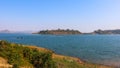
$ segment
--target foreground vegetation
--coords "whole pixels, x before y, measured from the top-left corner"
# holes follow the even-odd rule
[[[106,66],[100,65],[92,64],[81,61],[80,59],[66,56],[58,55],[49,50],[44,48],[40,48],[35,46],[26,46],[18,44],[11,43],[4,41],[0,41],[0,57],[2,57],[7,60],[7,61],[11,66],[12,64],[12,68],[111,68]]]
[[[6,58],[7,59],[9,64],[13,65],[13,68],[24,67],[24,66],[28,67],[43,68],[56,68],[55,63],[52,59],[52,53],[51,52],[47,52],[43,53],[44,52],[40,52],[36,49],[31,49],[27,47],[25,47],[19,44],[12,44],[4,41],[0,41],[0,56]]]

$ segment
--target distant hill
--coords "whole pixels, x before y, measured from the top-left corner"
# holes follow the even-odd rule
[[[69,34],[80,34],[82,33],[77,30],[73,30],[65,29],[67,30],[60,29],[56,29],[58,30],[43,30],[36,33],[37,34],[51,34],[56,35]]]
[[[93,34],[120,34],[120,29],[112,30],[99,30],[101,29],[94,31]]]
[[[10,33],[10,31],[6,29],[7,30],[0,30],[0,33]]]
[[[31,30],[26,31],[28,30],[24,31],[12,31],[5,29],[7,30],[0,30],[0,33],[33,33],[35,31],[29,31]]]

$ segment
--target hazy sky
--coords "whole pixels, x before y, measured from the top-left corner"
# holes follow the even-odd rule
[[[0,30],[4,29],[8,29],[14,31],[18,31],[31,30],[35,31],[45,29],[58,29],[56,28],[68,29],[66,28],[79,30],[82,32],[90,32],[97,29],[120,29],[120,0],[0,0]]]

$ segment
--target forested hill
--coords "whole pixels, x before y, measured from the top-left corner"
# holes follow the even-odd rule
[[[67,30],[60,29],[56,29],[58,30],[43,30],[36,33],[39,34],[51,34],[56,35],[69,34],[81,34],[81,32],[77,30],[73,30],[65,29]]]

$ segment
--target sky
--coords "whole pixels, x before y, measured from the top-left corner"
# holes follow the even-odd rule
[[[73,29],[78,30],[82,32],[90,32],[99,29],[104,29],[102,30],[111,29],[120,29],[120,0],[0,0],[0,30],[9,29],[7,30],[16,31],[29,31],[27,30],[35,31],[49,29],[59,29],[57,28],[66,29]]]

